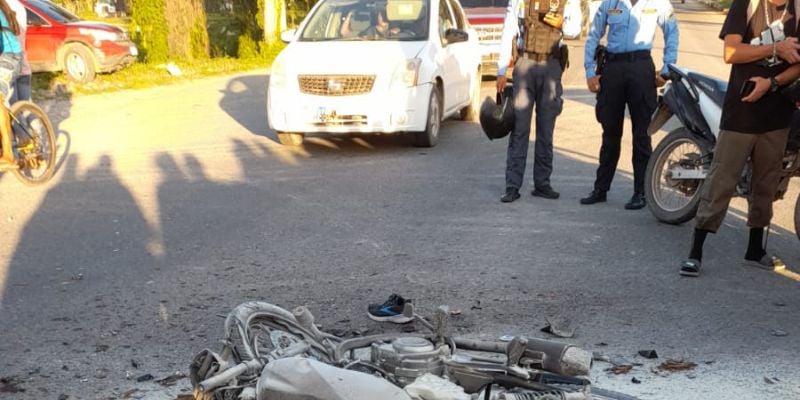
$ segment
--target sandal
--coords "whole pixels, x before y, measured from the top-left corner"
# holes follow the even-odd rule
[[[771,271],[785,269],[786,267],[785,263],[778,257],[767,253],[758,260],[751,260],[745,259],[744,261],[745,265]]]
[[[694,277],[699,276],[700,272],[701,264],[700,260],[693,259],[689,259],[682,262],[680,268],[679,274],[683,276]]]

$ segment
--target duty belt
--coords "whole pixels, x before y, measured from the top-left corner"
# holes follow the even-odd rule
[[[625,61],[632,62],[638,60],[649,59],[651,56],[649,50],[640,50],[636,51],[621,53],[607,53],[607,61],[610,62],[621,61]]]
[[[526,59],[540,62],[545,61],[551,58],[554,58],[552,54],[539,53],[527,52],[523,52],[519,54],[520,59]]]

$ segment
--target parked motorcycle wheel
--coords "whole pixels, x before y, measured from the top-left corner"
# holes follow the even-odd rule
[[[695,169],[703,168],[703,156],[711,152],[711,145],[695,136],[685,128],[681,127],[670,132],[659,144],[653,153],[648,163],[645,179],[645,193],[650,211],[660,221],[672,224],[678,224],[691,220],[695,215],[699,206],[700,194],[704,179],[671,179],[669,175],[671,168],[678,166]]]

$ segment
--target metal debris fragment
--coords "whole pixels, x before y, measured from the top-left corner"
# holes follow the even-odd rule
[[[673,372],[689,370],[694,369],[698,364],[681,359],[681,360],[668,359],[658,366],[658,369],[664,371]]]
[[[570,319],[563,317],[546,317],[547,325],[540,330],[543,332],[549,333],[559,337],[566,338],[573,338],[575,331],[574,327],[571,326],[572,324]]]

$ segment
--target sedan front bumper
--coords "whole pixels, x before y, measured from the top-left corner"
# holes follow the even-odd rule
[[[267,95],[267,114],[269,126],[274,130],[284,132],[341,134],[358,133],[392,133],[412,131],[425,131],[429,100],[432,84],[423,84],[408,88],[396,88],[389,91],[373,91],[367,94],[343,96],[327,96],[304,94],[296,90],[280,88],[270,84]]]

